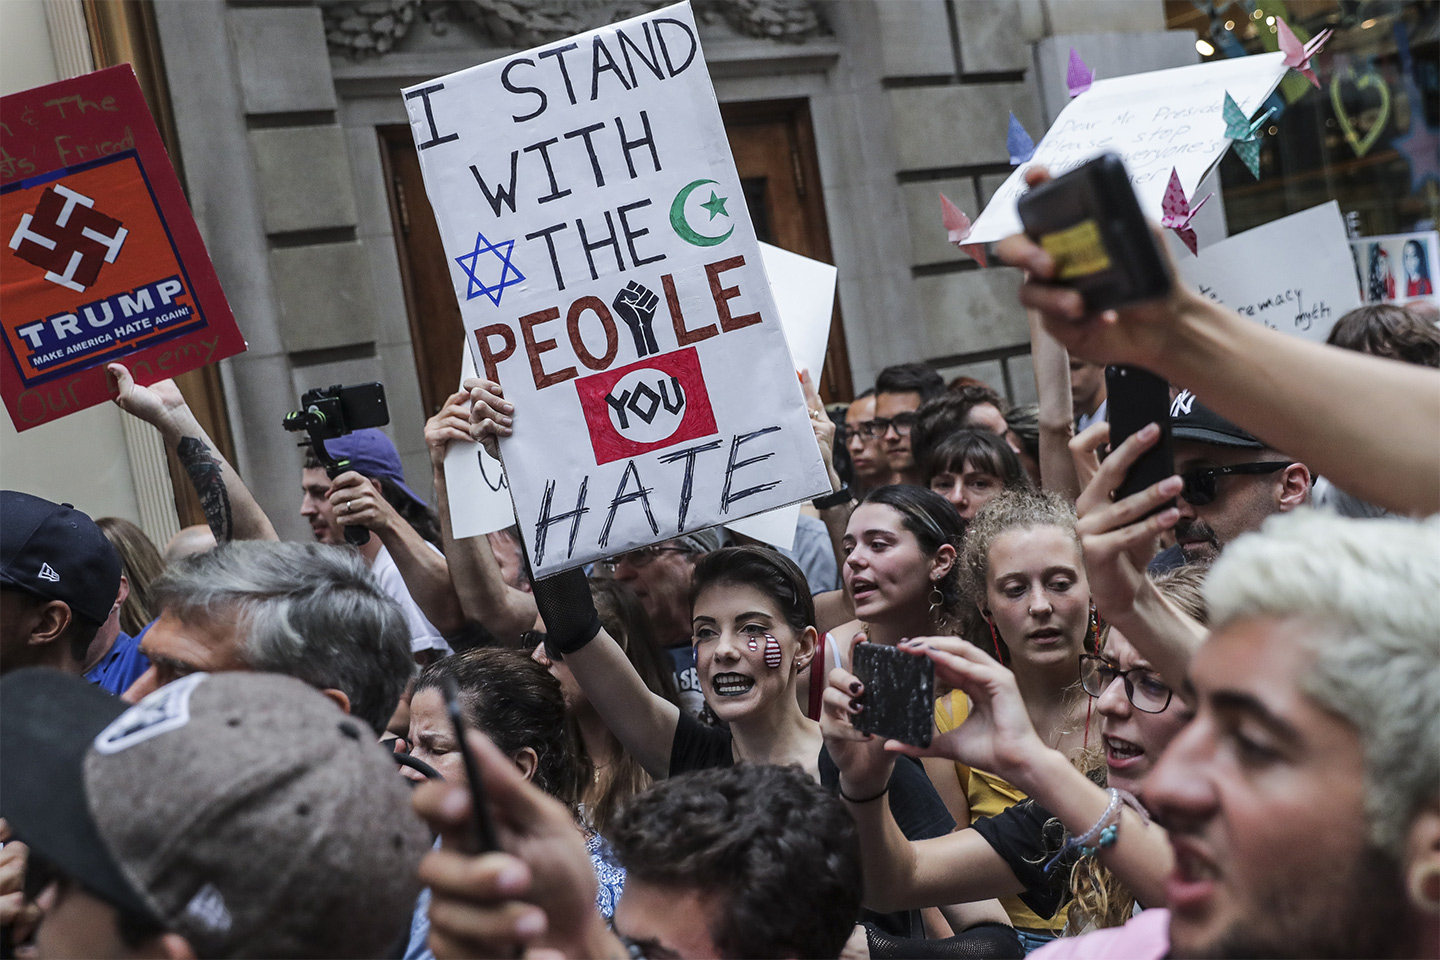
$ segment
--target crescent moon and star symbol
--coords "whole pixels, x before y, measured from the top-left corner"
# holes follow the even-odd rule
[[[688,184],[679,191],[672,202],[669,213],[671,226],[681,239],[693,245],[704,247],[716,246],[730,238],[734,231],[734,223],[726,207],[729,197],[721,197],[712,189],[708,200],[696,205],[709,213],[707,224],[719,217],[724,217],[731,226],[722,234],[717,236],[698,232],[691,224],[688,218],[686,207],[692,193],[703,186],[719,184],[713,179],[698,179]]]

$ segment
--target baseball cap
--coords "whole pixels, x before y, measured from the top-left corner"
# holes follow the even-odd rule
[[[6,758],[0,812],[34,852],[101,899],[186,937],[201,956],[377,956],[395,945],[406,931],[419,887],[415,869],[430,845],[429,833],[410,808],[408,787],[369,730],[317,691],[289,676],[261,673],[190,674],[130,707],[79,678],[45,668],[27,668],[0,679],[0,753]]]
[[[1238,426],[1201,404],[1190,390],[1183,390],[1171,401],[1170,416],[1173,438],[1231,447],[1262,448],[1265,444]]]
[[[76,613],[96,623],[105,623],[118,594],[122,566],[118,553],[91,518],[68,503],[58,504],[23,492],[0,490],[0,584],[17,587],[51,600],[63,601]]]
[[[326,441],[325,448],[334,459],[350,459],[350,468],[370,479],[388,479],[420,506],[427,506],[426,501],[409,488],[404,479],[403,467],[396,449],[390,438],[379,429],[367,428],[352,432],[336,439]]]

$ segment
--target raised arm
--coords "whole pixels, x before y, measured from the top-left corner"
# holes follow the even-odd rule
[[[222,456],[196,419],[173,380],[166,379],[147,387],[138,385],[124,364],[110,363],[105,368],[115,393],[114,402],[125,412],[154,426],[160,433],[167,447],[174,451],[198,495],[208,523],[217,541],[223,543],[233,540],[278,540],[274,528],[231,464]]]
[[[1440,511],[1440,371],[1321,345],[1267,329],[1177,283],[1166,298],[1087,317],[1080,296],[1074,289],[1045,282],[1054,275],[1055,263],[1044,250],[1023,234],[1001,240],[997,253],[1004,262],[1030,271],[1031,279],[1020,288],[1021,303],[1040,312],[1046,329],[1072,353],[1093,361],[1139,365],[1190,389],[1209,407],[1358,497],[1402,514],[1428,514]],[[1044,169],[1032,168],[1026,175],[1032,186],[1049,178]]]
[[[1031,333],[1032,359],[1036,381],[1039,411],[1039,459],[1042,487],[1072,501],[1079,496],[1081,488],[1069,448],[1074,424],[1068,352],[1045,330],[1039,314],[1031,309],[1027,314]]]
[[[522,633],[533,628],[537,613],[533,595],[507,584],[487,537],[479,536],[455,539],[451,522],[444,462],[451,443],[462,444],[478,454],[478,449],[469,432],[470,393],[463,391],[449,396],[444,407],[426,423],[425,434],[432,467],[445,554],[450,578],[464,619],[482,624],[488,631],[503,642],[517,643]]]

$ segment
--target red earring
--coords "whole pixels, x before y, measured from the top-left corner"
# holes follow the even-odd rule
[[[1005,661],[1001,652],[1000,641],[997,629],[992,619],[988,615],[985,619],[988,626],[995,652],[996,660],[1003,665]]]
[[[777,639],[771,635],[766,635],[765,662],[768,668],[776,669],[780,667],[782,663],[782,651]]]

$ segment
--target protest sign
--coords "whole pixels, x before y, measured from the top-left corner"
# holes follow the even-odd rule
[[[502,384],[516,407],[515,433],[500,445],[523,538],[536,576],[815,496],[829,487],[774,305],[689,8],[677,5],[412,87],[404,93],[428,194],[440,229],[477,368]]]
[[[760,242],[760,250],[795,369],[821,370],[830,331],[837,272],[836,267]],[[477,444],[452,441],[448,447],[444,466],[453,534],[457,539],[484,534],[512,525],[516,521],[502,465]],[[725,524],[728,528],[786,550],[793,545],[800,509],[798,505],[789,505]],[[461,352],[461,382],[476,376],[474,363],[468,351]]]
[[[246,349],[130,64],[123,65],[0,98],[0,234],[5,240],[0,296],[6,355],[0,362],[0,392],[18,432],[109,400],[104,363],[123,359],[139,384],[148,385],[241,352]]]
[[[1276,52],[1099,80],[1063,108],[1027,163],[1018,165],[971,227],[967,243],[988,243],[1022,231],[1015,204],[1025,191],[1024,172],[1031,166],[1045,166],[1056,176],[1102,153],[1113,152],[1123,158],[1144,214],[1158,223],[1162,214],[1162,202],[1172,166],[1177,172],[1185,193],[1191,194],[1229,146],[1222,106],[1227,91],[1249,118],[1271,94],[1287,70],[1282,53]]]
[[[1364,301],[1368,303],[1404,303],[1422,299],[1440,305],[1435,285],[1440,281],[1440,235],[1435,231],[1357,238],[1350,241],[1354,266]]]
[[[1355,280],[1345,227],[1336,201],[1331,201],[1239,234],[1205,248],[1196,257],[1177,260],[1180,278],[1205,296],[1269,327],[1323,344],[1338,317],[1361,304]]]

